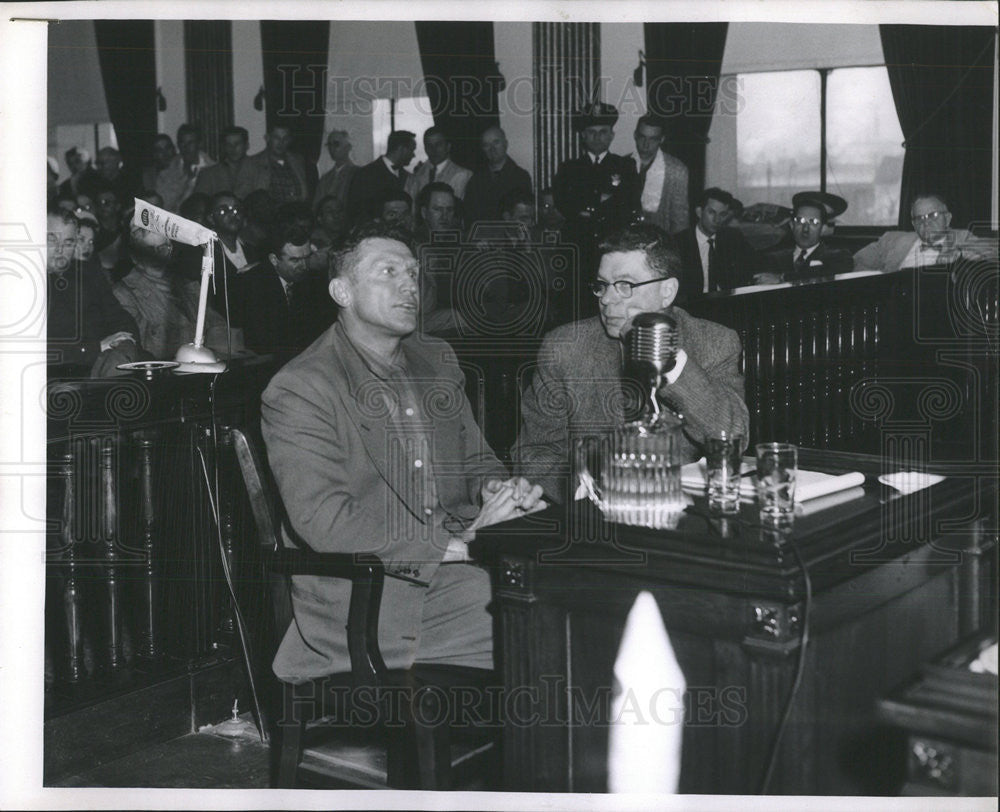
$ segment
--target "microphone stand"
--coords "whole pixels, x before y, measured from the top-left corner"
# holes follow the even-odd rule
[[[176,353],[175,360],[179,365],[175,371],[179,373],[203,373],[216,374],[225,371],[227,365],[211,348],[204,346],[204,333],[209,282],[214,272],[214,258],[213,241],[209,240],[203,247],[202,269],[195,337],[193,343],[182,345]]]

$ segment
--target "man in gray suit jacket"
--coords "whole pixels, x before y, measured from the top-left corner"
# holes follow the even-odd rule
[[[915,268],[949,264],[963,255],[967,257],[988,258],[992,253],[995,257],[995,245],[974,238],[968,231],[950,229],[951,214],[943,197],[938,194],[921,194],[915,198],[911,208],[911,219],[915,232],[887,231],[877,241],[866,246],[854,254],[854,267],[859,270],[878,270],[889,272],[907,268]]]
[[[681,261],[663,231],[647,224],[624,229],[599,243],[600,263],[593,291],[599,298],[600,311],[597,317],[565,325],[550,332],[543,341],[532,380],[522,399],[522,429],[512,451],[518,472],[542,485],[545,494],[561,502],[571,498],[569,459],[573,437],[604,433],[625,421],[621,374],[623,354],[621,338],[633,317],[643,312],[665,311],[677,320],[679,349],[675,363],[658,395],[685,416],[684,449],[686,460],[698,459],[706,435],[723,430],[747,436],[749,421],[742,378],[738,369],[741,347],[737,333],[718,324],[693,317],[672,304],[677,294]]]
[[[492,620],[486,608],[491,596],[488,573],[470,563],[467,548],[477,529],[539,508],[541,489],[506,474],[474,422],[455,355],[446,342],[416,334],[419,303],[418,263],[396,230],[377,225],[354,236],[338,257],[329,291],[341,309],[338,322],[274,377],[262,398],[262,427],[270,462],[293,529],[308,546],[318,551],[376,553],[387,569],[379,622],[380,649],[389,668],[407,668],[416,662],[492,669]],[[295,682],[350,670],[345,627],[351,587],[345,580],[295,575],[292,580],[293,618],[273,663],[274,672],[284,681]]]

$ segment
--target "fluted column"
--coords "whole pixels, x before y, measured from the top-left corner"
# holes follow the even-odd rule
[[[598,82],[600,71],[600,26],[596,23],[561,23],[533,22],[533,64],[536,101],[534,115],[535,155],[534,175],[539,189],[550,185],[561,161],[579,154],[579,146],[571,125],[571,113],[601,95]]]
[[[219,160],[218,147],[222,130],[232,125],[234,120],[232,39],[231,22],[226,20],[197,20],[184,22],[185,65],[187,112],[189,122],[200,124],[205,132],[204,148],[213,159]]]

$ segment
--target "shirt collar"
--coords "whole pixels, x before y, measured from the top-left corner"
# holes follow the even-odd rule
[[[392,359],[387,359],[373,350],[367,347],[357,339],[352,339],[339,321],[337,325],[341,331],[348,346],[352,349],[363,366],[374,376],[383,380],[406,373],[407,369],[405,356],[401,343],[396,350]]]
[[[396,170],[392,162],[388,158],[387,156],[383,155],[382,159],[387,169],[394,175],[398,177],[402,170]]]

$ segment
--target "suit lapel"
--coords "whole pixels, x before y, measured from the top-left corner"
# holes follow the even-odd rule
[[[385,400],[385,385],[366,370],[357,358],[353,348],[342,334],[339,325],[332,330],[333,339],[330,347],[331,363],[340,369],[347,388],[336,392],[348,415],[357,428],[368,456],[380,476],[391,490],[416,515],[420,514],[407,501],[402,489],[398,488],[389,468],[388,449],[388,436],[393,429],[390,419],[390,401]]]

